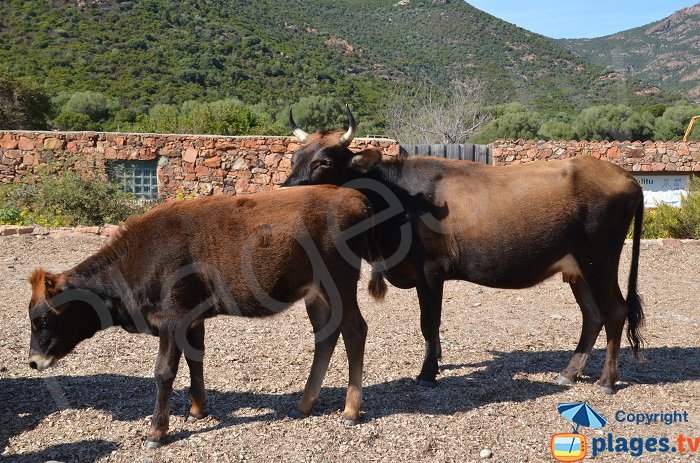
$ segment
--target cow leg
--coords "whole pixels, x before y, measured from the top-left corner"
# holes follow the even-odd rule
[[[438,360],[441,356],[441,349],[439,335],[439,330],[441,322],[441,317],[442,299],[444,283],[442,279],[431,281],[423,281],[417,285],[417,289],[420,307],[420,319],[421,329],[425,342],[425,355],[421,371],[417,379],[417,385],[423,387],[437,387],[436,377],[439,371],[438,366]]]
[[[590,286],[585,280],[580,278],[570,284],[571,288],[582,313],[583,323],[579,342],[571,359],[568,365],[558,376],[556,380],[557,384],[572,384],[581,373],[592,349],[602,328],[603,324],[600,314],[599,309]]]
[[[290,412],[289,416],[293,418],[302,418],[308,416],[319,395],[322,383],[328,368],[329,363],[338,339],[340,332],[337,328],[334,332],[320,339],[316,338],[313,360],[310,373],[302,396],[295,409]],[[306,309],[315,334],[321,330],[327,325],[331,318],[331,308],[320,295],[306,301]]]
[[[147,439],[144,446],[148,449],[158,448],[162,445],[169,426],[170,402],[173,384],[177,371],[182,352],[177,343],[175,337],[175,328],[169,329],[165,327],[160,330],[159,352],[156,362],[155,371],[156,395],[156,402]]]
[[[607,338],[607,348],[605,361],[602,373],[598,383],[599,388],[606,394],[615,394],[615,384],[619,379],[619,371],[618,362],[621,339],[628,311],[628,306],[624,300],[617,284],[615,283],[614,295],[609,298],[609,302],[603,309],[604,324]]]
[[[191,407],[189,412],[188,421],[204,418],[206,414],[205,410],[207,399],[204,383],[203,364],[203,358],[195,358],[191,358],[186,355],[186,359],[190,373],[190,390],[189,394],[191,402]],[[201,352],[202,357],[205,349],[204,341],[205,337],[205,327],[204,322],[200,322],[191,327],[187,334],[187,340],[191,347],[196,350]]]
[[[349,366],[349,381],[346,398],[346,403],[343,417],[346,425],[355,425],[359,420],[362,401],[362,382],[364,353],[367,331],[367,325],[360,312],[356,299],[356,289],[353,289],[351,296],[347,297],[344,305],[343,320],[341,324],[341,331],[347,354]]]

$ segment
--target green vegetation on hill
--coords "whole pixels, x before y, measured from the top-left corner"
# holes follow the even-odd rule
[[[680,93],[693,100],[700,101],[700,3],[692,7],[681,10],[669,17],[649,25],[632,29],[608,36],[591,39],[574,39],[557,42],[595,64],[632,76],[640,78],[665,90]]]
[[[486,109],[492,120],[479,132],[469,139],[474,143],[490,143],[499,138],[558,140],[606,140],[610,141],[681,140],[692,116],[698,114],[698,108],[691,106],[685,100],[670,106],[659,104],[644,108],[635,109],[623,104],[606,104],[593,106],[584,109],[577,114],[560,113],[551,115],[535,112],[519,103],[500,105]],[[700,125],[691,132],[689,140],[700,140]]]
[[[430,0],[412,0],[405,2],[390,0],[352,0],[335,3],[332,7],[319,0],[290,0],[285,2],[295,21],[312,24],[322,33],[346,40],[372,62],[386,67],[388,75],[411,81],[427,77],[444,83],[465,77],[476,77],[485,82],[492,103],[517,101],[544,112],[568,111],[606,102],[626,103],[637,105],[656,98],[655,91],[639,81],[611,75],[604,70],[559,47],[549,39],[510,24],[460,1],[435,2]]]
[[[285,117],[278,116],[291,104],[308,97],[327,98],[339,104],[350,102],[360,122],[360,133],[382,133],[381,108],[393,88],[430,80],[445,84],[454,78],[477,77],[485,83],[491,104],[517,101],[546,114],[573,113],[588,106],[607,102],[628,104],[635,107],[666,98],[641,82],[615,75],[588,63],[545,38],[506,23],[460,1],[434,2],[430,0],[351,0],[340,2],[313,0],[212,0],[68,1],[12,0],[0,3],[0,71],[13,78],[30,78],[52,96],[58,113],[53,123],[56,127],[112,130],[146,126],[157,111],[175,111],[182,122],[194,104],[237,100],[256,114],[250,130],[284,126]]]
[[[285,9],[286,2],[280,1],[278,6],[251,2],[145,0],[136,2],[113,1],[87,2],[83,8],[73,1],[14,0],[0,3],[0,70],[12,77],[28,77],[39,83],[52,95],[91,91],[98,92],[118,101],[119,108],[113,108],[110,122],[116,118],[133,119],[133,113],[144,114],[156,104],[181,104],[189,100],[206,101],[236,98],[248,104],[267,103],[276,111],[305,96],[322,95],[353,103],[362,120],[369,124],[383,94],[391,85],[372,74],[354,75],[346,70],[361,67],[362,58],[325,45],[325,36],[285,24],[269,14],[271,9]],[[106,128],[115,130],[117,125],[93,120]],[[77,123],[75,114],[69,114],[67,123]],[[126,110],[126,114],[117,114],[118,110]]]

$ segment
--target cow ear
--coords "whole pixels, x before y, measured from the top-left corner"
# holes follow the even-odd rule
[[[55,274],[47,272],[43,269],[37,268],[31,275],[28,280],[32,287],[32,300],[36,300],[37,297],[47,301],[54,296],[63,291],[65,284],[65,276],[62,274]],[[60,313],[60,310],[53,307],[49,304],[49,308],[56,313]]]
[[[33,290],[38,289],[43,286],[44,279],[46,274],[45,270],[41,268],[36,268],[29,277],[28,281],[31,285]]]
[[[47,298],[55,295],[62,291],[65,283],[65,275],[61,274],[46,273],[44,277],[44,286]]]
[[[382,154],[380,150],[376,148],[369,148],[355,154],[351,159],[350,166],[360,169],[363,173],[371,170],[382,161]]]
[[[56,307],[51,303],[50,299],[62,292],[65,288],[65,276],[62,274],[58,274],[46,273],[44,278],[45,298],[51,311],[58,315],[62,314],[64,306]]]

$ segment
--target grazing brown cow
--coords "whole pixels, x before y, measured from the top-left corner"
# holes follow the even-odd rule
[[[633,177],[621,167],[588,156],[508,167],[494,167],[478,163],[423,157],[383,159],[379,151],[372,148],[356,153],[347,149],[355,130],[355,122],[349,110],[350,126],[347,132],[318,131],[309,135],[295,125],[290,108],[290,123],[295,135],[306,144],[292,156],[293,171],[284,185],[331,184],[356,188],[368,197],[378,218],[375,233],[385,265],[375,263],[369,290],[380,297],[386,291],[383,276],[399,288],[417,288],[421,315],[420,321],[426,349],[418,385],[434,386],[441,354],[439,334],[443,288],[445,280],[458,279],[496,288],[523,288],[532,286],[559,272],[569,284],[583,313],[583,325],[579,343],[570,362],[556,380],[561,384],[572,383],[580,373],[603,325],[607,336],[607,354],[599,385],[605,393],[613,393],[618,376],[618,355],[625,318],[628,322],[628,338],[635,355],[640,349],[643,312],[636,288],[643,209],[642,190]],[[623,298],[618,283],[618,265],[626,234],[634,218],[634,236],[627,299]]]
[[[357,191],[327,186],[260,193],[236,198],[222,196],[168,203],[127,221],[120,235],[95,254],[64,273],[52,274],[38,268],[31,276],[32,296],[29,311],[31,322],[30,366],[41,371],[69,353],[78,343],[110,325],[120,326],[130,332],[146,332],[160,337],[160,346],[155,369],[157,398],[146,446],[153,449],[162,443],[168,429],[171,389],[183,349],[191,375],[191,417],[203,418],[206,400],[202,362],[204,351],[205,319],[222,314],[262,318],[276,313],[303,298],[316,338],[312,367],[302,397],[292,415],[296,417],[307,416],[316,400],[337,339],[342,332],[349,362],[349,380],[344,417],[348,425],[358,420],[361,406],[363,357],[367,326],[359,310],[356,295],[361,259],[370,257],[372,245],[362,222],[373,215],[367,199]]]

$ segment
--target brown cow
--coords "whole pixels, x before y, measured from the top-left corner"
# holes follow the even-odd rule
[[[350,127],[346,133],[324,131],[308,134],[295,125],[290,108],[290,123],[295,135],[306,144],[293,155],[293,171],[284,186],[325,183],[356,188],[369,198],[380,222],[375,229],[381,255],[392,262],[374,266],[370,290],[379,297],[385,292],[384,276],[396,287],[417,289],[420,304],[421,324],[426,350],[418,385],[434,386],[441,354],[439,334],[443,288],[445,280],[458,279],[496,288],[523,288],[532,286],[559,272],[571,287],[583,314],[583,328],[573,358],[556,380],[561,384],[570,384],[579,375],[602,327],[606,327],[607,354],[599,384],[604,392],[613,394],[618,375],[618,355],[625,318],[628,322],[628,339],[636,355],[642,342],[639,331],[643,321],[642,307],[636,291],[643,208],[642,190],[633,177],[621,167],[588,156],[508,167],[494,167],[478,163],[423,157],[383,159],[379,151],[371,148],[355,154],[347,148],[355,133],[355,122],[349,110]],[[632,260],[626,301],[622,296],[618,283],[618,265],[625,238],[633,218],[634,226]]]
[[[31,276],[32,296],[29,311],[31,322],[30,366],[41,371],[66,355],[81,341],[109,326],[120,326],[130,332],[146,332],[160,337],[160,347],[155,369],[157,399],[146,444],[149,449],[161,445],[168,429],[171,389],[183,349],[191,375],[191,418],[204,417],[206,398],[203,375],[204,319],[223,314],[253,317],[271,316],[303,298],[317,340],[311,370],[303,395],[291,416],[307,416],[316,400],[339,334],[343,335],[349,362],[349,381],[344,416],[347,425],[358,421],[361,403],[363,356],[367,327],[357,305],[356,294],[362,256],[368,258],[372,244],[361,224],[373,214],[365,197],[354,190],[323,186],[262,193],[234,198],[224,196],[168,203],[127,221],[120,235],[92,256],[61,274],[52,274],[38,268]]]

